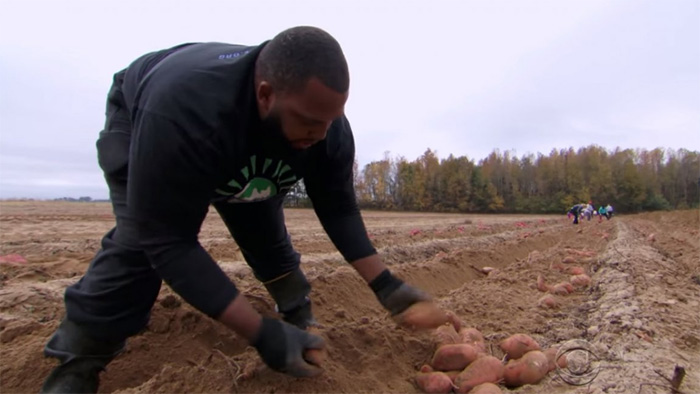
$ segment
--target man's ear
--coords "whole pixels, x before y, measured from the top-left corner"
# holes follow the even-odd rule
[[[270,111],[273,106],[275,98],[275,94],[273,89],[271,85],[266,81],[261,81],[256,88],[256,97],[259,110],[261,117],[266,117]]]

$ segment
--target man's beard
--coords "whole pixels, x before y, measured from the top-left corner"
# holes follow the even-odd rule
[[[273,151],[285,156],[291,155],[295,155],[300,152],[292,146],[291,141],[286,137],[282,128],[280,114],[274,110],[269,113],[267,117],[261,120],[261,134],[266,150]]]
[[[281,123],[281,119],[279,115],[276,111],[271,111],[267,117],[261,120],[261,130],[265,140],[275,144],[282,143],[286,146],[290,144],[290,143],[284,134]]]

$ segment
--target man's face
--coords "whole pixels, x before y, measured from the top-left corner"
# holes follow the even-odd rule
[[[344,106],[348,97],[348,93],[339,93],[327,87],[315,77],[307,82],[305,87],[297,92],[275,92],[271,89],[266,92],[264,88],[258,87],[258,100],[263,120],[268,126],[279,126],[284,136],[290,143],[294,149],[305,149],[324,139],[330,126],[333,121],[344,114]]]

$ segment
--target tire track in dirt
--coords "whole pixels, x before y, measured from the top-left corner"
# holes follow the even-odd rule
[[[618,238],[611,243],[600,259],[600,266],[594,278],[597,284],[592,298],[588,333],[599,354],[604,360],[599,376],[591,385],[593,392],[619,393],[638,392],[641,384],[668,385],[657,373],[656,369],[669,377],[676,364],[684,366],[687,372],[685,383],[680,389],[687,393],[700,392],[700,316],[697,312],[700,308],[700,291],[690,280],[687,267],[659,253],[645,237],[635,236],[634,224],[617,220]],[[647,392],[659,392],[658,386],[646,386]]]

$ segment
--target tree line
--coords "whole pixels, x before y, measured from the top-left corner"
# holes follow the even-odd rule
[[[360,208],[367,209],[448,212],[561,213],[577,203],[592,201],[596,206],[612,204],[618,212],[632,212],[675,209],[696,208],[700,207],[700,152],[685,149],[671,150],[620,149],[608,150],[595,145],[577,149],[554,149],[548,154],[527,154],[519,157],[512,152],[495,150],[485,158],[477,162],[465,156],[439,158],[436,151],[429,149],[413,161],[386,152],[383,159],[366,164],[362,170],[355,168],[355,187]],[[289,206],[310,206],[301,182],[292,191]]]

